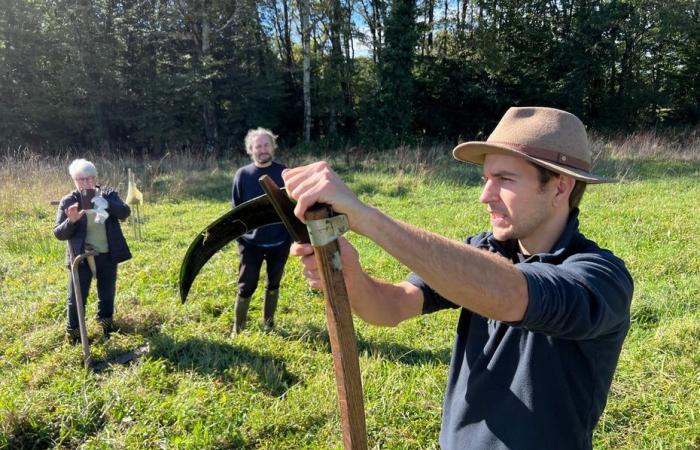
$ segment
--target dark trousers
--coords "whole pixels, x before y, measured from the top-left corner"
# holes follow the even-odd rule
[[[251,297],[257,288],[261,269],[264,260],[266,263],[266,270],[267,274],[266,287],[267,290],[278,290],[284,271],[284,267],[288,258],[291,241],[274,247],[261,247],[249,244],[243,244],[239,242],[239,253],[240,257],[238,285],[238,295],[242,297]]]
[[[109,253],[102,253],[95,256],[96,270],[96,280],[98,296],[97,311],[97,319],[112,319],[114,310],[114,302],[116,287],[117,269],[117,265],[113,262]],[[83,260],[79,265],[77,270],[78,274],[83,303],[83,308],[86,305],[91,283],[93,277],[87,261]],[[68,324],[68,328],[74,329],[78,328],[78,319],[74,289],[71,276],[69,276],[67,312]]]

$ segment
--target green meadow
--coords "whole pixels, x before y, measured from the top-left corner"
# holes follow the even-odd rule
[[[121,330],[105,341],[95,320],[95,287],[91,290],[87,313],[93,358],[112,365],[97,373],[83,369],[81,347],[69,345],[64,337],[67,270],[63,265],[65,245],[51,234],[57,207],[50,204],[72,189],[66,168],[75,155],[42,156],[17,149],[0,154],[0,449],[82,448],[87,449],[231,449],[342,448],[333,369],[322,295],[306,286],[297,260],[290,260],[285,274],[275,330],[262,331],[262,281],[250,307],[248,329],[234,340],[230,339],[238,262],[236,245],[227,246],[202,269],[185,304],[178,300],[179,265],[191,241],[205,226],[228,210],[232,172],[246,159],[216,160],[169,153],[161,158],[108,158],[88,155],[98,166],[101,184],[115,187],[126,197],[126,168],[134,170],[144,195],[142,239],[135,240],[129,223],[122,224],[134,257],[119,267],[115,320]],[[631,330],[625,343],[606,408],[593,437],[595,449],[700,449],[700,188],[700,144],[679,151],[596,140],[596,171],[623,179],[620,183],[589,187],[582,204],[581,231],[625,260],[635,280]],[[394,328],[378,328],[355,319],[365,400],[368,437],[370,448],[413,449],[437,448],[442,402],[458,311],[445,311],[411,320]],[[481,186],[479,168],[451,160],[448,148],[438,147],[362,155],[356,162],[332,155],[297,151],[279,155],[288,166],[326,158],[363,200],[402,220],[458,240],[488,228],[488,218],[478,200]],[[348,237],[360,250],[363,267],[374,275],[397,282],[409,272],[367,239],[349,232]],[[113,362],[121,355],[148,343],[149,352],[126,366]]]

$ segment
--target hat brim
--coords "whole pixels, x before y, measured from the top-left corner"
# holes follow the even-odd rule
[[[615,179],[592,174],[588,172],[568,166],[529,156],[521,151],[511,148],[506,145],[494,144],[486,142],[473,141],[460,144],[453,149],[453,157],[458,160],[479,165],[483,165],[486,154],[500,154],[521,157],[533,163],[553,171],[590,184],[611,183],[618,182]]]

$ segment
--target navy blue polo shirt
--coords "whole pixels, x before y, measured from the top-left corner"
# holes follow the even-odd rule
[[[523,320],[517,323],[508,323],[486,318],[463,308],[459,319],[448,377],[439,443],[442,449],[592,449],[592,431],[603,411],[623,342],[629,328],[633,281],[622,260],[578,232],[578,210],[573,210],[563,234],[550,252],[526,257],[520,254],[517,241],[499,242],[488,232],[466,239],[466,244],[509,258],[527,279],[529,303]],[[423,313],[459,307],[438,294],[416,275],[412,273],[408,280],[421,289],[424,295]]]

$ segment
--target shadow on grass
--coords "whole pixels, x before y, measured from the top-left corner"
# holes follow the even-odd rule
[[[150,337],[150,357],[166,359],[179,370],[194,370],[200,373],[225,378],[230,378],[230,368],[241,368],[254,371],[261,386],[269,395],[280,396],[299,381],[298,377],[288,371],[284,360],[264,353],[226,343],[197,338],[191,338],[181,341],[173,340],[170,336],[163,334],[158,334]]]
[[[631,315],[631,326],[647,330],[657,328],[664,315],[656,305],[642,304],[632,310]]]
[[[102,372],[108,370],[110,367],[118,365],[128,365],[132,363],[142,356],[148,354],[150,347],[148,342],[132,349],[123,349],[111,348],[108,350],[105,359],[92,360],[91,367],[94,372]]]
[[[232,193],[232,178],[227,174],[220,172],[219,173],[198,179],[189,182],[186,191],[187,194],[193,197],[211,200],[222,201],[230,201]]]
[[[8,430],[4,436],[0,436],[0,448],[15,449],[33,449],[40,450],[53,448],[53,443],[57,437],[57,433],[52,431],[51,427],[47,424],[27,419],[27,420],[15,422],[16,423],[5,424],[5,428]]]
[[[0,449],[23,449],[42,450],[56,447],[58,441],[62,441],[61,448],[77,448],[78,442],[83,441],[88,437],[95,435],[105,427],[106,421],[103,415],[104,403],[100,401],[94,401],[79,415],[75,413],[70,437],[61,436],[61,423],[52,423],[50,417],[56,412],[53,411],[54,405],[50,405],[51,410],[39,415],[10,415],[2,425],[3,432],[0,436]]]
[[[451,353],[451,348],[446,348],[434,351],[419,349],[388,341],[368,340],[359,335],[358,340],[358,351],[360,355],[378,356],[391,361],[405,365],[442,364],[449,364]],[[293,333],[280,329],[274,331],[286,340],[297,340],[309,344],[315,348],[327,352],[331,352],[330,341],[327,329],[307,323],[300,332]]]

